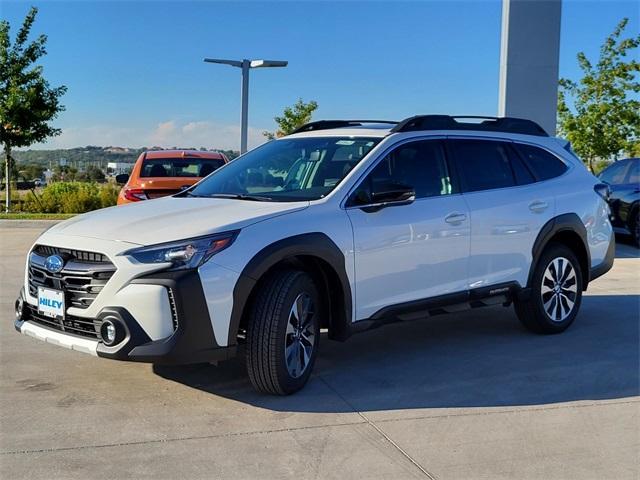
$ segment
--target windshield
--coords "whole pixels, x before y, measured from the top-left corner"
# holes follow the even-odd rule
[[[285,201],[317,200],[328,194],[347,174],[381,139],[377,138],[343,137],[316,137],[285,139],[269,142],[236,159],[183,194],[184,196],[241,198],[250,200]]]

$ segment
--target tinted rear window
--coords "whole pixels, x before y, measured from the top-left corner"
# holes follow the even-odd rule
[[[518,185],[523,185],[530,184],[535,182],[535,178],[530,170],[519,157],[516,152],[510,149],[511,165]]]
[[[516,185],[513,172],[510,163],[508,144],[497,141],[472,140],[450,140],[453,149],[457,166],[463,182],[464,190],[468,192],[509,187]]]
[[[225,160],[219,159],[197,158],[179,158],[169,158],[145,159],[142,165],[140,177],[205,177],[223,165]]]
[[[534,146],[521,144],[514,144],[522,156],[529,168],[533,173],[538,181],[546,180],[552,178],[562,175],[568,168],[562,161],[552,154],[540,148]]]

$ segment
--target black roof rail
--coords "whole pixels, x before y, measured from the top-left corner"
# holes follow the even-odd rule
[[[395,125],[399,123],[397,121],[381,120],[321,120],[319,121],[311,122],[303,125],[290,133],[292,134],[304,132],[350,127],[351,126],[361,126],[364,124],[386,124]]]
[[[397,124],[390,133],[429,130],[469,130],[499,132],[531,135],[540,136],[549,136],[545,130],[538,124],[532,120],[510,117],[463,116],[435,115],[418,115],[406,119]],[[463,120],[484,120],[480,122],[466,122]]]

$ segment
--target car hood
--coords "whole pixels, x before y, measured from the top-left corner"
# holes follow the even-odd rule
[[[308,207],[309,202],[265,202],[230,199],[165,197],[155,200],[151,200],[103,209],[81,215],[55,225],[47,233],[95,238],[146,245],[162,243],[225,231],[239,229],[275,216],[282,215]]]

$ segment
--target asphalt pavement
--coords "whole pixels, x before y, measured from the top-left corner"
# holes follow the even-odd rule
[[[590,285],[575,324],[562,335],[542,336],[529,333],[520,326],[512,308],[492,307],[388,326],[354,336],[344,344],[323,338],[314,374],[304,390],[288,398],[264,396],[253,391],[240,358],[213,366],[161,367],[101,359],[50,345],[16,333],[13,326],[13,303],[23,280],[25,254],[47,222],[0,221],[0,477],[4,479],[108,478],[163,479],[257,478],[478,479],[640,479],[640,260],[637,248],[619,241],[614,269]]]

